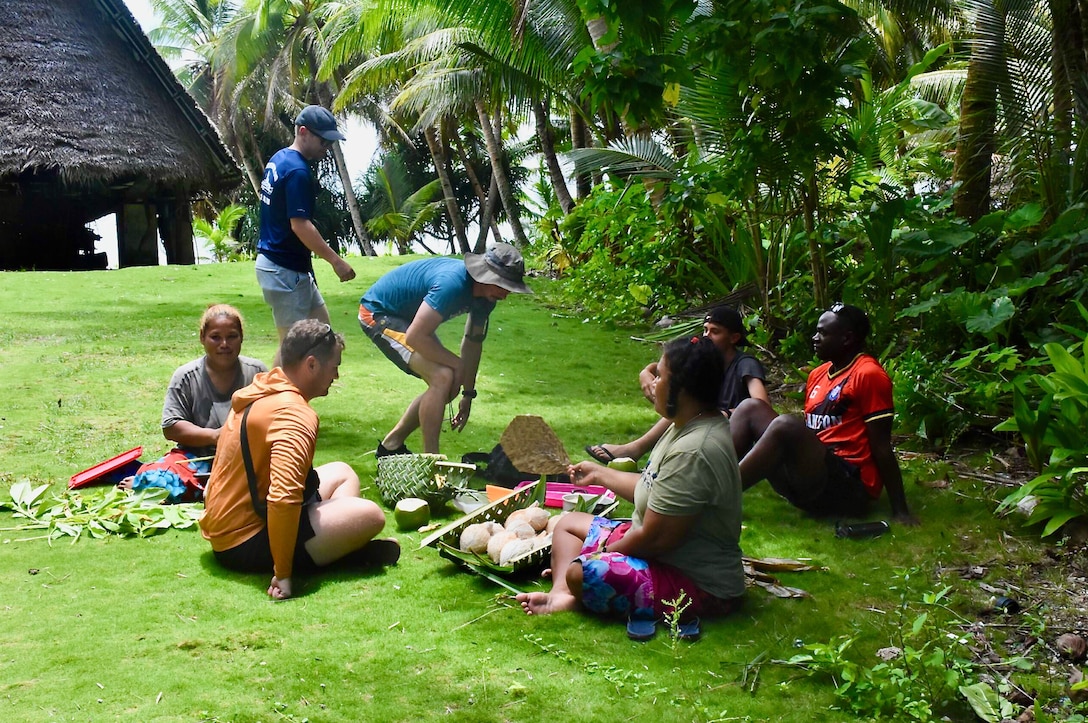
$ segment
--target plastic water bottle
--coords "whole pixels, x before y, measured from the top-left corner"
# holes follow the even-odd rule
[[[841,522],[837,523],[835,530],[836,537],[843,538],[860,538],[877,537],[887,532],[891,528],[886,521],[882,520],[876,522],[845,524]]]

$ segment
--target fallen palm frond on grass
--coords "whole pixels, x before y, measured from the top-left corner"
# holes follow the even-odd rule
[[[184,529],[192,526],[198,521],[203,511],[202,506],[190,504],[170,505],[161,504],[168,494],[167,489],[155,488],[132,492],[113,487],[105,487],[84,491],[68,490],[62,495],[45,496],[50,485],[33,486],[28,479],[16,481],[10,488],[10,501],[0,500],[0,509],[9,509],[15,517],[25,519],[25,523],[0,529],[4,531],[46,530],[45,535],[20,538],[14,541],[21,541],[46,538],[50,541],[66,536],[72,537],[74,542],[86,531],[91,537],[102,538],[110,535],[147,537],[171,528]]]

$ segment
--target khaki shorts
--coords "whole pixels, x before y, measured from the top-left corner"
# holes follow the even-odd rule
[[[272,310],[276,328],[288,328],[296,322],[307,318],[317,318],[318,312],[326,304],[318,288],[312,272],[300,272],[280,266],[263,255],[258,255],[255,267],[257,278],[265,300]]]

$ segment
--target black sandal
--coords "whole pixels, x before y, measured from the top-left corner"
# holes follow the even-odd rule
[[[398,449],[390,450],[385,447],[381,441],[379,441],[375,454],[376,458],[381,458],[387,456],[413,454],[403,443]]]

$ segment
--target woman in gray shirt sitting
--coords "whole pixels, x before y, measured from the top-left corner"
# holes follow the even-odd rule
[[[163,459],[140,467],[131,483],[133,489],[138,490],[147,487],[165,487],[170,491],[169,502],[199,500],[202,496],[203,483],[209,472],[221,428],[226,420],[233,393],[252,382],[257,373],[267,371],[267,367],[258,360],[240,355],[243,338],[243,322],[240,312],[230,305],[219,304],[208,307],[200,319],[200,339],[205,351],[204,355],[179,367],[172,376],[165,395],[162,417],[162,430],[165,438],[177,444]]]

